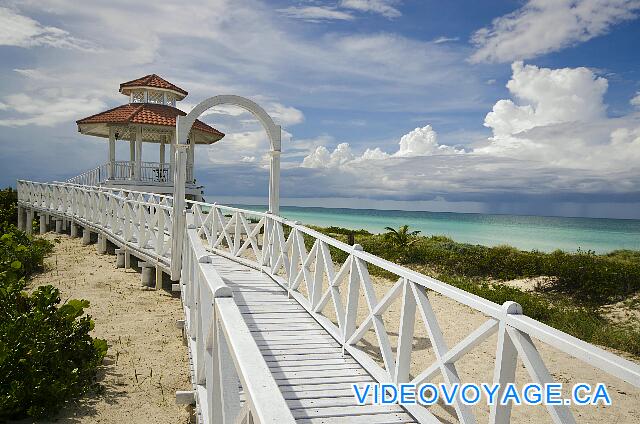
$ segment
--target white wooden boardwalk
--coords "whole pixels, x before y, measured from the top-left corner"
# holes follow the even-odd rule
[[[296,421],[300,423],[409,423],[415,420],[398,405],[372,405],[358,406],[351,385],[355,383],[375,382],[373,378],[355,360],[350,357],[319,323],[294,299],[289,299],[285,290],[264,273],[221,256],[213,255],[211,261],[226,285],[232,289],[233,297]]]
[[[177,208],[173,198],[154,194],[66,184],[18,181],[19,227],[30,234],[36,214],[43,233],[54,224],[59,233],[69,227],[71,236],[81,236],[87,244],[98,234],[98,251],[105,254],[109,243],[120,249],[125,267],[132,256],[146,263],[143,278],[156,268],[156,287],[161,287],[163,273],[170,273],[176,289],[180,290],[185,316],[183,324],[192,365],[192,391],[178,394],[182,402],[195,402],[199,423],[364,423],[441,422],[423,405],[357,405],[351,384],[372,382],[421,385],[441,376],[446,384],[464,383],[455,365],[497,332],[495,355],[486,355],[486,366],[494,370],[493,382],[503,386],[514,382],[519,360],[524,366],[531,380],[544,385],[555,381],[535,343],[544,345],[574,358],[576,366],[596,368],[628,385],[625,390],[636,393],[640,385],[640,366],[523,315],[521,306],[511,301],[499,305],[378,257],[275,214],[251,211],[220,205],[188,201],[188,209]],[[448,345],[430,301],[431,291],[482,314],[485,320],[453,346]],[[417,324],[425,326],[434,354],[433,362],[409,374]],[[398,278],[378,299],[368,270],[374,266]],[[576,419],[568,405],[547,405],[547,412],[554,423],[576,423]],[[511,422],[511,404],[494,403],[490,407],[490,424],[505,424]],[[357,344],[369,330],[374,330],[384,365]],[[477,422],[473,408],[454,399],[455,414],[460,423],[471,424]],[[400,323],[385,323],[382,316],[396,299],[400,299]],[[391,344],[391,334],[398,334],[396,348]]]

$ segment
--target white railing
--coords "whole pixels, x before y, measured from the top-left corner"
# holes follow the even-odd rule
[[[108,169],[109,163],[105,164],[102,164],[92,169],[86,171],[74,177],[70,178],[67,182],[73,184],[89,186],[96,186],[102,183],[107,180],[108,176]]]
[[[171,167],[169,163],[151,162],[141,162],[140,167],[140,176],[134,177],[135,162],[125,161],[116,161],[113,165],[113,172],[111,176],[109,175],[110,163],[102,164],[77,176],[71,178],[66,181],[67,183],[89,186],[95,186],[103,184],[108,180],[123,181],[138,181],[148,183],[173,184],[173,176],[171,172]],[[195,184],[193,173],[193,166],[187,166],[186,177],[187,184]]]
[[[156,194],[117,190],[105,187],[93,187],[63,183],[40,183],[25,181],[18,181],[18,197],[20,205],[72,219],[83,225],[89,226],[97,232],[108,233],[114,240],[131,247],[139,253],[155,260],[166,268],[170,264],[172,221],[172,198]]]
[[[196,230],[191,225],[184,229],[181,285],[181,294],[185,315],[185,329],[193,366],[193,382],[199,422],[206,424],[247,423],[293,424],[294,419],[232,296],[231,291],[220,278],[210,261]],[[62,183],[43,183],[17,181],[19,206],[34,211],[66,218],[103,234],[121,246],[126,246],[134,255],[152,258],[168,270],[171,258],[172,216],[173,199],[169,196],[122,190],[103,186],[91,187]]]
[[[518,358],[524,363],[532,382],[547,384],[554,380],[532,339],[625,381],[640,388],[640,367],[629,361],[523,315],[520,305],[510,302],[500,305],[363,251],[358,245],[351,246],[303,226],[278,216],[230,207],[188,201],[193,215],[193,225],[202,239],[206,249],[263,271],[282,286],[380,383],[412,383],[420,385],[439,376],[448,384],[459,383],[461,378],[455,364],[467,354],[497,332],[496,355],[485,365],[493,370],[493,380],[504,388],[509,383],[514,383]],[[430,300],[429,290],[484,314],[486,321],[453,346],[448,346]],[[425,368],[410,375],[411,357],[414,347],[416,312],[425,325],[435,360]],[[374,266],[395,276],[398,280],[379,299],[376,295],[369,271]],[[547,409],[555,423],[572,423],[576,421],[567,405],[548,405]],[[382,316],[397,298],[401,301],[399,328],[388,328]],[[492,405],[490,412],[490,423],[509,422],[511,411],[509,405]],[[476,422],[473,408],[458,401],[454,406],[458,421],[465,423]],[[359,346],[358,342],[372,329],[375,334],[380,358]],[[419,422],[434,422],[436,417],[426,408],[415,405],[406,408]],[[395,352],[390,342],[390,336],[398,334]],[[331,250],[343,258],[336,265]]]

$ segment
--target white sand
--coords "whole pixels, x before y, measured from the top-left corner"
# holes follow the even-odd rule
[[[108,339],[110,349],[101,382],[105,389],[105,394],[90,396],[66,408],[57,422],[82,423],[181,423],[188,422],[189,415],[186,408],[174,405],[174,391],[190,389],[187,364],[187,354],[173,321],[181,317],[180,301],[164,292],[140,291],[140,276],[135,271],[115,269],[113,256],[97,255],[94,245],[83,247],[79,241],[62,236],[61,242],[47,262],[51,270],[37,277],[32,284],[51,283],[60,288],[64,297],[86,298],[92,302],[89,312],[96,321],[95,336]],[[610,407],[571,407],[579,423],[640,423],[640,390],[542,344],[536,343],[554,379],[568,387],[578,382],[606,383],[613,401]],[[430,292],[432,304],[449,347],[454,345],[487,319],[483,315],[442,296]],[[463,382],[492,382],[496,340],[495,334],[459,361],[457,367]],[[425,328],[417,316],[411,372],[414,376],[432,363],[434,356]],[[543,406],[522,406],[513,408],[512,423],[544,423],[552,421]],[[399,324],[400,300],[396,300],[382,317],[395,351]],[[457,422],[453,408],[439,405],[429,409],[445,423]],[[371,330],[358,345],[379,359],[376,336]],[[390,281],[373,277],[378,300],[390,287]],[[515,383],[522,385],[532,380],[520,362]],[[475,407],[478,422],[488,422],[488,407]],[[361,298],[358,323],[366,316],[365,301]],[[324,312],[329,318],[335,318],[330,301]],[[433,382],[442,382],[440,377]]]
[[[47,234],[46,238],[60,240],[51,256],[46,259],[47,270],[33,279],[29,287],[51,284],[60,289],[63,302],[70,298],[88,299],[92,305],[86,311],[95,321],[93,336],[108,340],[109,349],[99,376],[102,392],[88,395],[64,408],[54,422],[61,423],[188,423],[190,414],[187,407],[175,404],[175,390],[191,390],[188,368],[187,348],[183,346],[180,332],[174,322],[182,316],[180,300],[165,291],[140,291],[140,274],[134,271],[115,268],[115,256],[97,254],[95,245],[82,246],[79,239]]]

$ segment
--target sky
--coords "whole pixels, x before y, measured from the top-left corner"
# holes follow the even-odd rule
[[[129,101],[118,92],[119,84],[154,72],[190,92],[177,106],[187,112],[206,97],[222,94],[244,95],[262,105],[283,128],[281,194],[286,205],[626,218],[640,218],[640,20],[640,0],[539,0],[503,1],[359,0],[305,1],[211,0],[135,2],[125,1],[22,0],[0,2],[0,185],[14,185],[17,178],[45,181],[63,180],[109,160],[107,140],[79,134],[74,121]],[[208,201],[266,204],[268,188],[268,142],[262,127],[249,113],[227,105],[207,112],[202,119],[227,134],[218,144],[196,147],[195,172]],[[159,160],[156,145],[143,150],[143,160]],[[128,146],[123,141],[117,144],[117,158],[127,159]]]

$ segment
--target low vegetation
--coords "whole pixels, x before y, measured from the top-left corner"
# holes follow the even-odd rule
[[[28,236],[16,227],[17,215],[17,197],[15,191],[8,189],[0,192],[0,286],[0,421],[25,417],[40,418],[54,415],[65,402],[87,391],[94,384],[96,371],[108,349],[104,340],[92,339],[89,334],[94,325],[91,318],[83,313],[90,303],[83,300],[69,300],[61,305],[60,292],[51,285],[41,286],[30,293],[25,291],[29,276],[42,269],[44,258],[53,250],[53,245],[46,240]]]
[[[614,348],[640,356],[640,326],[638,322],[612,322],[603,312],[603,306],[632,298],[640,293],[640,252],[625,250],[617,251],[604,255],[581,251],[570,253],[559,251],[548,253],[536,251],[523,251],[507,246],[490,247],[456,242],[445,236],[421,236],[404,225],[398,229],[391,229],[385,234],[373,234],[363,230],[356,231],[351,237],[367,251],[388,260],[436,277],[450,284],[499,304],[511,299],[521,304],[526,315],[589,342]],[[532,278],[545,276],[546,283],[529,292],[505,284],[510,280]],[[314,227],[319,231],[346,242],[351,231],[347,229]],[[346,253],[331,249],[332,256],[337,262],[346,259]],[[370,273],[393,278],[393,274],[371,266]]]

